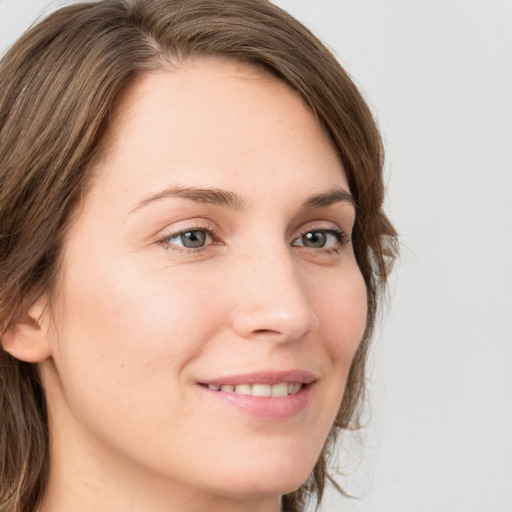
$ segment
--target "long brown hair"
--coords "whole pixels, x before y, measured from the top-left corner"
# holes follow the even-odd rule
[[[282,499],[283,511],[299,511],[311,494],[321,498],[328,475],[328,456],[340,430],[358,427],[358,411],[364,394],[366,357],[378,303],[396,252],[396,233],[383,211],[383,150],[376,124],[359,91],[329,51],[299,22],[266,0],[102,0],[75,4],[56,11],[19,38],[0,63],[0,336],[13,326],[27,308],[43,293],[51,292],[58,265],[58,257],[70,215],[90,181],[92,163],[98,156],[114,103],[135,78],[150,69],[177,66],[185,58],[206,55],[223,56],[265,68],[300,93],[306,105],[311,108],[330,137],[344,165],[357,210],[353,239],[354,251],[368,291],[368,317],[366,333],[352,364],[342,405],[324,449],[308,482]],[[33,512],[44,495],[49,465],[49,434],[44,395],[36,365],[19,361],[0,349],[0,512]]]

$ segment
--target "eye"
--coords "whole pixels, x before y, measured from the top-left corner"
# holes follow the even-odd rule
[[[181,248],[186,249],[200,249],[213,243],[212,233],[211,230],[204,228],[194,228],[179,231],[179,232],[170,234],[161,240],[161,243],[165,245],[172,246],[177,249]]]
[[[316,229],[314,230],[310,230],[304,233],[298,238],[293,241],[291,245],[315,249],[335,249],[344,243],[344,234],[341,230],[331,229]]]

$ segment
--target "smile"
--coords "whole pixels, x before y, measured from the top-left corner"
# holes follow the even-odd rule
[[[216,398],[215,402],[224,404],[230,409],[234,409],[258,419],[272,422],[299,417],[307,408],[312,399],[316,394],[315,390],[320,379],[320,375],[301,369],[283,371],[264,370],[246,374],[233,375],[216,378],[210,378],[197,382],[200,389],[204,390],[209,398]]]
[[[240,395],[248,395],[258,397],[284,397],[298,393],[302,388],[304,384],[297,382],[283,382],[272,385],[260,383],[231,385],[227,384],[220,385],[214,384],[209,384],[205,385],[211,390]]]

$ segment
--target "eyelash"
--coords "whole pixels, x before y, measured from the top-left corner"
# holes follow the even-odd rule
[[[171,240],[175,238],[191,232],[203,232],[210,236],[215,244],[215,238],[216,229],[212,226],[208,224],[196,224],[165,235],[157,241],[157,243],[164,246],[167,250],[171,250],[182,253],[192,253],[196,254],[208,248],[210,246],[205,246],[193,249],[191,248],[181,247],[171,243]]]
[[[309,233],[321,233],[333,235],[337,241],[337,247],[313,249],[311,249],[324,254],[338,254],[343,247],[348,244],[350,240],[345,231],[340,228],[328,227],[330,228],[314,227],[312,228],[308,228],[303,230],[300,234],[293,242],[300,239]]]
[[[212,245],[216,245],[216,229],[212,226],[208,224],[195,224],[171,233],[160,238],[157,243],[165,247],[166,250],[172,250],[181,253],[189,253],[198,254]],[[329,254],[339,253],[341,249],[351,241],[345,231],[339,228],[329,227],[330,228],[314,227],[302,230],[298,237],[293,240],[292,245],[295,247],[307,247],[303,245],[294,245],[294,243],[309,233],[322,233],[332,235],[336,238],[338,246],[334,247],[313,249],[308,248],[318,253]],[[202,232],[208,234],[213,241],[211,244],[196,248],[188,248],[179,246],[171,243],[171,240],[192,232]]]

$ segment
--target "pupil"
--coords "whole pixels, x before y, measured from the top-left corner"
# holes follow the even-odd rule
[[[302,236],[304,245],[315,248],[321,248],[325,246],[326,240],[326,234],[322,232],[310,232]]]
[[[181,234],[183,245],[188,248],[198,248],[203,246],[205,242],[206,238],[206,233],[202,231],[192,231]]]

